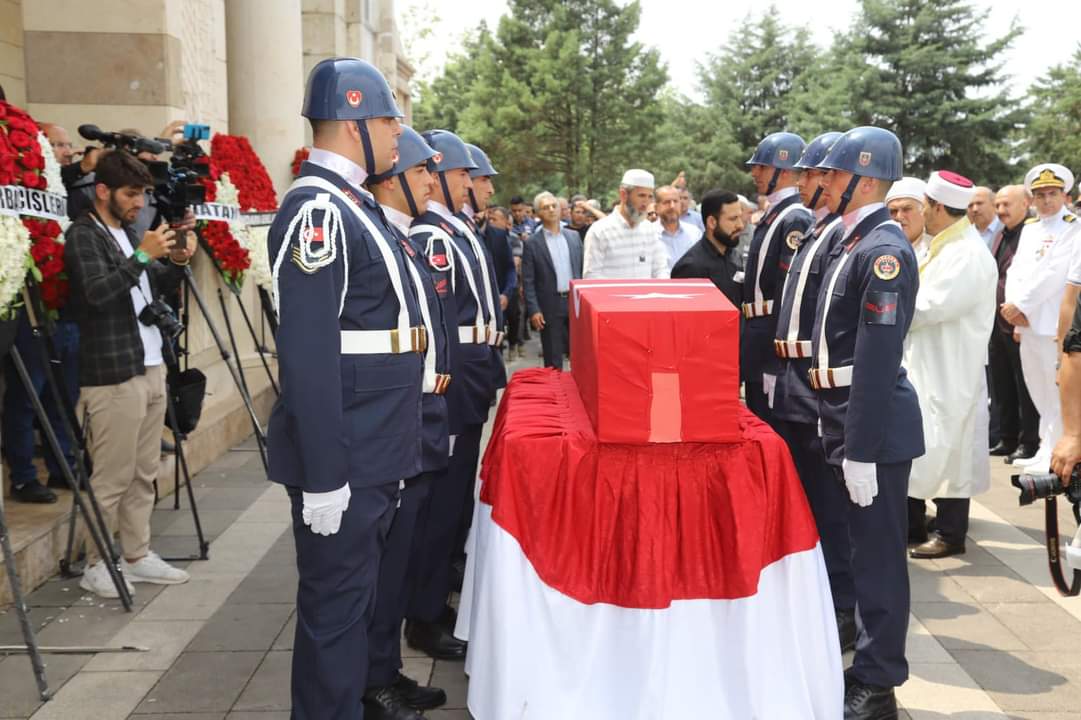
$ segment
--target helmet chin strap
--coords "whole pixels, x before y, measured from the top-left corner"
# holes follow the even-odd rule
[[[443,192],[447,207],[452,213],[456,213],[457,209],[453,201],[446,179],[445,171],[439,171],[438,174],[440,184]]]
[[[778,168],[774,168],[773,173],[768,185],[767,190],[767,196],[772,194],[774,192],[776,185],[779,180],[782,169]]]
[[[854,175],[853,176],[841,197],[841,201],[836,214],[844,215],[847,208],[854,194],[854,192],[862,176]]]
[[[468,189],[468,193],[470,204],[475,212],[481,211],[472,187]]]
[[[820,199],[823,191],[820,184],[812,196],[809,208],[813,211],[817,206]]]
[[[418,208],[404,172],[398,176],[398,181],[400,184],[412,217],[417,218],[420,214]]]
[[[374,152],[365,120],[354,120],[355,123],[361,136],[362,145],[365,159],[365,171],[370,175],[376,174]]]

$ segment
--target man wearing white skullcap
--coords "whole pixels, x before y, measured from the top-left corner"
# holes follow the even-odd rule
[[[655,182],[653,174],[641,169],[629,169],[624,174],[619,188],[620,202],[615,211],[592,224],[584,240],[583,278],[669,278],[668,252],[660,240],[657,227],[646,219],[647,207],[653,202]]]
[[[925,196],[926,184],[923,180],[913,177],[905,177],[893,184],[886,196],[885,201],[892,219],[899,223],[906,236],[912,244],[918,259],[922,259],[928,251],[931,238],[925,231],[925,221],[923,215],[923,203]]]
[[[1044,163],[1033,168],[1025,176],[1025,188],[1031,194],[1038,217],[1029,219],[1023,228],[1016,253],[1007,275],[1002,316],[1015,327],[1020,339],[1020,351],[1023,375],[1034,404],[1040,415],[1040,449],[1033,458],[1014,462],[1030,472],[1048,472],[1051,452],[1061,433],[1060,401],[1055,382],[1056,366],[1061,349],[1056,339],[1061,304],[1064,297],[1073,253],[1079,241],[1080,221],[1066,209],[1066,190],[1074,184],[1073,174],[1064,166],[1053,163]],[[1075,262],[1074,278],[1081,285],[1081,275]]]
[[[919,266],[920,280],[912,323],[906,340],[903,364],[920,400],[926,453],[913,461],[909,485],[909,534],[926,532],[926,500],[935,499],[937,516],[934,535],[911,551],[912,558],[939,558],[965,552],[970,498],[989,489],[990,471],[987,444],[989,419],[988,394],[984,365],[994,318],[997,268],[988,248],[965,214],[975,187],[970,180],[950,171],[934,172],[926,184],[923,205],[924,226],[932,238]]]

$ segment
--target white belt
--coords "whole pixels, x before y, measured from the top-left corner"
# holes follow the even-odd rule
[[[750,303],[743,303],[742,308],[743,314],[746,319],[768,316],[772,314],[773,306],[773,300],[764,300]]]
[[[407,335],[400,334],[397,329],[387,330],[355,331],[345,330],[341,331],[341,354],[351,355],[398,354],[413,352],[424,353],[427,347],[427,333],[425,327],[410,327]]]
[[[824,370],[816,368],[809,370],[809,377],[812,387],[817,390],[822,389],[849,387],[852,383],[853,366],[845,366],[838,368],[831,368]]]
[[[785,358],[810,358],[812,350],[812,345],[811,341],[788,341],[774,340],[775,353],[778,357]]]
[[[497,347],[501,345],[506,334],[501,331],[492,331],[488,326],[480,326],[468,325],[458,327],[459,342],[469,344],[485,344]]]

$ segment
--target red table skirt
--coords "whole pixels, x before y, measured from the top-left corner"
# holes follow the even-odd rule
[[[583,603],[605,603],[634,608],[667,608],[674,599],[735,599],[756,594],[760,570],[787,555],[812,549],[818,541],[817,530],[789,452],[781,438],[742,406],[738,412],[743,442],[727,444],[694,443],[638,445],[598,443],[571,374],[543,368],[516,372],[505,391],[482,467],[481,500],[492,506],[492,519],[516,539],[541,579],[551,587]]]

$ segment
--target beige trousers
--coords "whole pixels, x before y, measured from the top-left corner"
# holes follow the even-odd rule
[[[93,468],[90,481],[101,508],[109,536],[119,535],[123,556],[133,561],[148,554],[150,540],[150,519],[154,504],[154,483],[159,472],[162,430],[166,408],[165,365],[147,367],[145,375],[137,376],[117,385],[82,387],[80,396],[81,416],[85,418],[87,441]],[[100,558],[94,543],[87,543],[87,565],[95,563]]]

